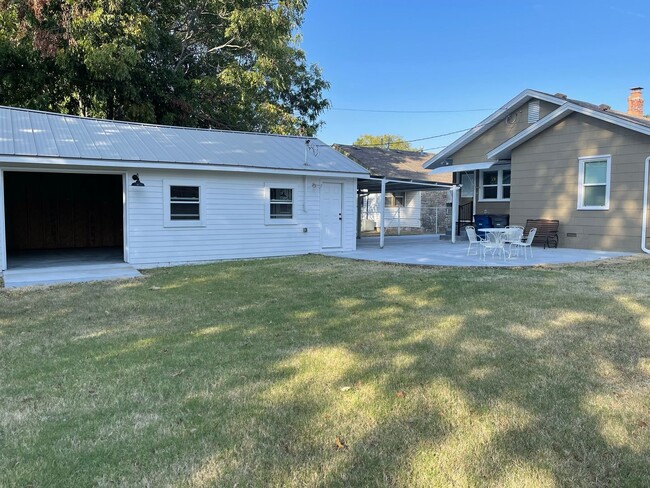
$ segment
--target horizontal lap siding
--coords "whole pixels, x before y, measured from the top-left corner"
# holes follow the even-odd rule
[[[454,165],[488,161],[486,154],[497,146],[509,139],[528,127],[528,104],[526,103],[513,112],[513,116],[509,117],[507,120],[503,120],[476,139],[452,155]],[[510,214],[510,202],[484,202],[478,201],[476,207],[476,214]],[[548,102],[540,101],[540,119],[558,107]]]
[[[400,220],[399,225],[402,227],[412,227],[417,228],[421,227],[421,192],[405,192],[405,206],[400,207]],[[367,196],[361,213],[363,218],[367,218],[374,221],[378,226],[381,219],[380,212],[380,204],[381,194],[371,194]],[[386,228],[398,228],[397,207],[391,206],[386,206],[385,211],[385,220]]]
[[[650,155],[650,138],[623,128],[579,114],[574,114],[515,149],[512,154],[511,224],[524,224],[527,219],[536,218],[560,219],[560,246],[568,247],[638,252],[640,248],[642,209],[644,160]],[[610,209],[605,211],[577,210],[578,186],[578,158],[590,156],[611,154]],[[568,238],[567,233],[577,235]]]
[[[127,187],[129,262],[136,265],[153,265],[244,258],[301,254],[320,251],[320,178],[308,177],[306,188],[302,176],[286,176],[205,172],[160,172],[142,170],[139,175],[145,187]],[[165,227],[164,222],[164,207],[167,203],[164,194],[164,180],[181,183],[187,179],[189,184],[198,183],[202,184],[203,227]],[[294,225],[265,225],[265,215],[267,202],[265,198],[265,184],[289,185],[294,188]],[[350,250],[356,247],[356,208],[355,204],[356,180],[351,178],[339,180],[343,183],[343,249]]]
[[[528,127],[528,104],[526,103],[513,112],[513,115],[506,120],[503,120],[474,140],[452,155],[453,165],[487,161],[486,154],[497,146],[504,142]],[[540,101],[540,119],[558,107],[548,102]]]

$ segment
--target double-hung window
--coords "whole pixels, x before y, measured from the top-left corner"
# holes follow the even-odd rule
[[[497,170],[483,170],[480,172],[479,201],[510,201],[511,176],[511,169],[499,169]]]
[[[166,226],[193,226],[202,225],[203,218],[202,211],[202,198],[201,185],[182,181],[177,182],[165,182],[164,186],[165,198],[165,222]]]
[[[292,186],[278,185],[266,185],[266,211],[265,220],[266,224],[291,224],[295,223],[294,217],[295,211],[294,202],[295,194],[295,190]]]
[[[610,154],[605,156],[585,157],[579,159],[578,192],[578,210],[609,210],[610,190],[611,158]]]
[[[270,219],[293,219],[293,189],[289,188],[270,188]]]
[[[404,207],[405,203],[405,192],[393,192],[391,193],[387,193],[385,197],[385,206],[394,207]]]

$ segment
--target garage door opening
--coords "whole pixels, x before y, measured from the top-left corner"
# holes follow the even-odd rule
[[[34,172],[4,172],[5,220],[8,269],[65,266],[79,264],[99,264],[124,262],[124,248],[123,186],[122,175]]]

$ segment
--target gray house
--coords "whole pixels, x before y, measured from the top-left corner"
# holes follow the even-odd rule
[[[460,227],[471,224],[474,214],[508,215],[510,224],[525,224],[527,219],[558,219],[560,223],[560,246],[575,248],[627,251],[646,250],[648,163],[650,156],[650,120],[644,117],[642,88],[634,88],[629,96],[627,112],[617,111],[606,105],[598,105],[570,98],[562,94],[553,95],[533,90],[525,90],[424,164],[436,174],[453,174],[455,183],[462,184],[457,210]]]

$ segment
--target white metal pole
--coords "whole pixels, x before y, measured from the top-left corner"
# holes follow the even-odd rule
[[[5,220],[4,177],[4,172],[0,169],[0,271],[6,270],[8,266],[7,261],[7,247],[5,225]]]
[[[400,211],[401,207],[397,207],[397,214],[398,226],[398,230],[397,232],[398,236],[401,235],[401,213]]]
[[[385,218],[385,208],[386,186],[386,180],[382,179],[381,187],[380,206],[380,248],[384,248],[384,238],[385,232],[384,228],[385,224],[384,220]]]
[[[459,187],[455,185],[452,189],[452,226],[451,239],[452,243],[456,243],[456,231],[458,219],[459,205]]]

